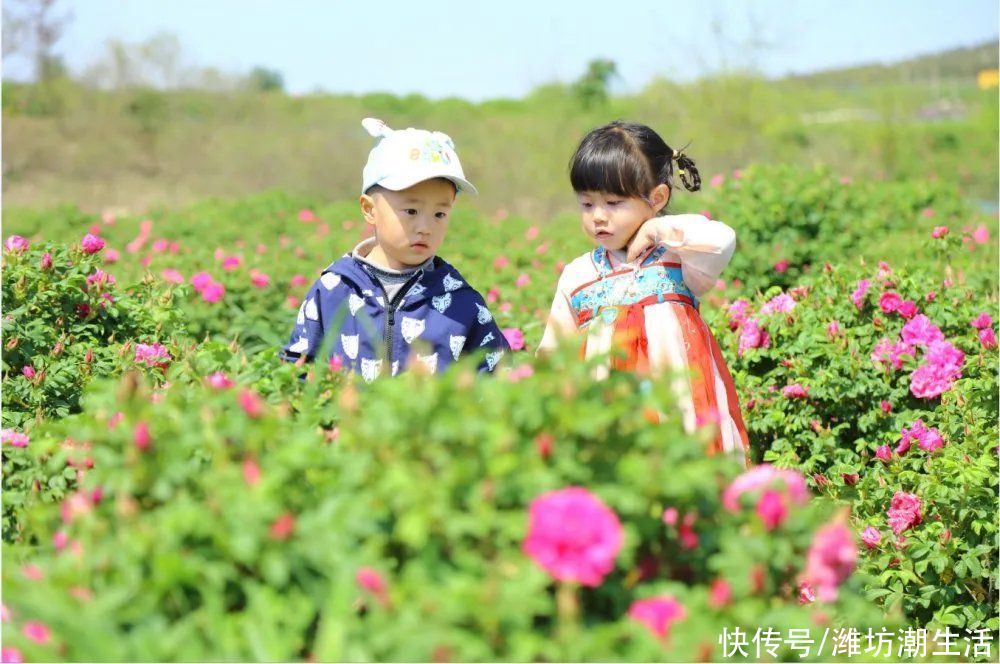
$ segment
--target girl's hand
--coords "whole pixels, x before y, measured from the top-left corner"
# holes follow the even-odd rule
[[[655,217],[643,223],[629,244],[626,256],[626,262],[631,262],[659,244],[664,243],[670,246],[677,246],[683,242],[684,235],[681,229],[670,223],[669,219],[665,217]]]

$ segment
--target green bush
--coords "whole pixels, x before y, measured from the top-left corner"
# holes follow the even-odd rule
[[[32,658],[119,660],[548,660],[641,660],[719,657],[722,627],[816,628],[820,626],[894,624],[860,597],[863,577],[849,579],[834,602],[800,607],[798,585],[815,529],[833,517],[830,502],[790,503],[787,519],[770,530],[750,506],[722,509],[721,492],[742,469],[736,460],[703,455],[707,437],[685,437],[676,418],[650,425],[643,412],[672,409],[664,391],[624,374],[596,384],[574,359],[558,358],[528,378],[477,379],[469,362],[434,380],[413,374],[368,385],[342,384],[334,405],[317,401],[337,377],[322,369],[290,403],[275,392],[267,404],[238,387],[215,390],[203,383],[175,384],[154,404],[146,382],[105,385],[89,394],[85,413],[55,426],[30,449],[58,454],[59,439],[69,431],[92,442],[95,464],[79,492],[59,507],[37,504],[30,517],[34,547],[4,548],[4,589],[11,620],[4,638]],[[585,487],[612,510],[623,527],[624,543],[608,575],[595,588],[554,581],[522,549],[529,523],[529,505],[543,493],[571,486]],[[667,595],[681,604],[685,613],[663,641],[627,615],[634,600]],[[53,639],[43,647],[14,631],[31,619],[51,628]],[[314,426],[316,408],[337,412],[336,429]],[[679,511],[673,526],[663,522],[666,507]],[[138,446],[136,431],[148,424],[148,437]],[[109,420],[120,408],[125,418],[109,429]]]
[[[775,287],[751,303],[743,301],[730,309],[731,328],[720,341],[735,360],[731,366],[745,408],[755,458],[807,472],[819,490],[851,506],[858,533],[870,525],[881,532],[882,543],[865,556],[864,570],[880,580],[869,591],[888,607],[901,607],[918,624],[942,624],[997,630],[997,447],[998,357],[992,320],[972,324],[981,314],[996,312],[996,292],[951,282],[946,260],[905,268],[890,265],[828,268],[803,280],[785,294]],[[959,371],[928,395],[915,373],[930,365],[930,347],[915,341],[908,349],[902,344],[933,325],[940,336],[964,354]],[[922,501],[922,523],[895,535],[887,526],[887,513],[897,492],[913,493]],[[902,433],[929,427],[941,437],[943,448],[926,450]],[[948,237],[931,241],[943,260],[961,250],[959,241]],[[893,293],[915,304],[915,311],[893,311]],[[754,324],[769,338],[763,347],[753,347]],[[857,288],[863,278],[871,285],[862,298]],[[928,448],[938,448],[936,439],[926,443]]]

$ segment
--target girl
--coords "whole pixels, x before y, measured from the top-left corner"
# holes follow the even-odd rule
[[[694,214],[664,215],[671,194],[675,169],[686,189],[697,192],[701,181],[693,160],[671,148],[650,128],[640,124],[615,122],[589,132],[571,159],[570,178],[580,204],[582,227],[597,247],[568,264],[561,275],[539,351],[551,350],[567,334],[580,333],[582,357],[609,353],[609,368],[656,374],[668,369],[684,370],[674,384],[687,431],[713,422],[718,428],[708,453],[734,452],[747,461],[748,440],[733,382],[714,336],[699,315],[699,298],[712,288],[735,249],[735,233],[728,225]]]

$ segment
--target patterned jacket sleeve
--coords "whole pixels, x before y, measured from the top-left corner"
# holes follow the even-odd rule
[[[321,296],[322,287],[318,280],[310,289],[306,295],[297,313],[295,323],[287,343],[278,356],[284,361],[295,362],[304,356],[308,362],[313,361],[316,354],[319,350],[326,332],[324,314],[329,315],[327,303]]]
[[[680,256],[684,281],[696,296],[700,296],[712,289],[724,269],[731,259],[735,249],[736,239],[735,231],[723,222],[709,219],[699,214],[677,214],[657,218],[657,230],[662,243]]]
[[[486,355],[479,367],[479,372],[492,372],[502,364],[503,358],[509,354],[510,346],[485,302],[480,294],[476,292],[473,297],[476,313],[469,332],[469,338],[465,346],[466,352],[475,352],[481,349],[486,349]]]

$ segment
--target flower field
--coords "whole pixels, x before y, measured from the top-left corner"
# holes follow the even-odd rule
[[[325,361],[299,369],[277,359],[309,286],[329,263],[367,235],[354,202],[320,202],[279,192],[130,216],[90,215],[73,208],[5,210],[3,261],[3,661],[173,661],[178,660],[433,661],[990,660],[997,656],[998,615],[997,219],[971,208],[949,184],[925,181],[853,182],[828,171],[758,166],[712,177],[702,195],[677,198],[677,210],[724,220],[737,231],[737,254],[701,307],[731,367],[751,439],[754,467],[702,452],[714,425],[686,435],[666,383],[616,373],[597,383],[571,347],[545,359],[533,356],[562,266],[589,248],[575,218],[531,219],[471,212],[460,198],[441,252],[484,295],[515,352],[510,366],[493,376],[478,375],[473,357],[434,377],[422,370],[368,383]],[[805,645],[786,637],[808,632],[816,642]]]

